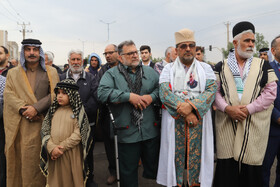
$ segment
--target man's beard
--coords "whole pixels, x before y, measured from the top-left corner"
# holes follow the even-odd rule
[[[71,65],[70,64],[70,69],[72,73],[77,74],[77,73],[81,73],[83,69],[83,66],[81,66],[77,69],[76,69]]]
[[[246,48],[246,51],[242,51],[240,44],[238,44],[237,48],[237,52],[239,55],[240,56],[245,59],[247,59],[253,56],[254,51],[255,50],[251,47]]]
[[[6,61],[7,60],[4,60],[0,61],[0,66],[4,65]]]
[[[107,63],[111,66],[113,66],[117,64],[117,61],[111,61],[113,62],[109,62]]]
[[[194,60],[194,56],[190,56],[192,57],[184,57],[180,58],[180,60],[183,64],[188,65],[186,64],[191,64]]]
[[[146,63],[151,61],[150,60],[149,58],[147,59],[142,59],[142,61]]]
[[[280,60],[280,53],[278,52],[276,52],[274,56],[277,61],[279,62]]]

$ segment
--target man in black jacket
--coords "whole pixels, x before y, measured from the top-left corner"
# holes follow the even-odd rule
[[[106,106],[107,105],[101,105],[99,109],[99,123],[102,128],[104,145],[105,145],[105,149],[109,165],[108,170],[109,168],[110,175],[107,180],[107,184],[113,184],[116,180],[116,165],[114,145],[113,135],[109,132],[113,132],[111,131],[110,130],[110,118],[108,110]],[[105,72],[109,69],[117,65],[118,63],[118,57],[117,46],[114,44],[110,44],[106,46],[106,47],[103,54],[105,56],[107,63],[101,67],[101,68],[98,73],[98,79],[100,82],[100,80]]]
[[[61,74],[60,76],[60,80],[63,80],[69,78],[74,79],[77,84],[79,87],[79,93],[86,112],[88,118],[90,123],[91,131],[90,137],[94,139],[94,130],[96,119],[96,115],[98,106],[97,99],[97,90],[98,84],[97,80],[93,75],[89,73],[84,71],[83,66],[83,52],[79,50],[71,50],[68,55],[68,58],[69,68],[66,73]],[[89,152],[88,160],[90,171],[89,177],[87,183],[89,184],[93,183],[93,152],[94,144],[93,142]]]

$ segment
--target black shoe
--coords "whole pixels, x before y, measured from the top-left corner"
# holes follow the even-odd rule
[[[86,185],[86,187],[98,187],[98,184],[94,182],[96,181],[92,180],[87,180]]]

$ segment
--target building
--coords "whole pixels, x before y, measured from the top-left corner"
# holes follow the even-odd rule
[[[8,41],[8,45],[6,47],[8,48],[10,55],[10,59],[19,59],[18,56],[19,58],[19,53],[18,44],[14,41]]]
[[[10,59],[18,59],[19,55],[19,53],[18,44],[14,41],[8,41],[8,32],[4,30],[0,30],[0,46],[5,46],[9,51],[10,55]]]
[[[4,46],[7,47],[8,36],[8,32],[3,30],[0,30],[0,46]]]

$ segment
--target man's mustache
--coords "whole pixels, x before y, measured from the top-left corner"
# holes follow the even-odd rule
[[[248,52],[249,51],[253,52],[255,50],[253,48],[249,47],[245,50]]]
[[[31,56],[28,56],[28,58],[37,57],[33,55],[29,55]]]

